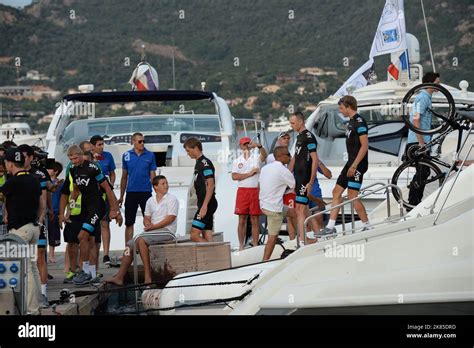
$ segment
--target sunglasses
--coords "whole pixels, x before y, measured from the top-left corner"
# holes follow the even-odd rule
[[[145,140],[138,140],[138,142],[137,140],[138,144],[144,144],[145,142]]]

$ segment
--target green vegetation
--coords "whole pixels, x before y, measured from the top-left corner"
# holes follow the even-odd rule
[[[315,104],[332,93],[367,59],[374,34],[385,0],[334,0],[330,1],[288,0],[245,0],[235,1],[213,0],[134,0],[43,1],[20,10],[0,5],[0,57],[21,57],[21,75],[33,69],[54,79],[43,83],[64,93],[80,84],[93,83],[97,90],[106,89],[129,90],[127,82],[140,57],[139,40],[147,43],[147,59],[159,72],[161,89],[172,88],[172,63],[167,45],[176,47],[176,89],[200,89],[202,80],[206,82],[208,90],[213,90],[226,99],[243,98],[244,104],[249,96],[259,96],[252,110],[247,110],[240,104],[231,109],[237,117],[260,116],[264,119],[281,115],[289,105]],[[471,26],[474,14],[472,0],[425,0],[436,63],[444,82],[457,86],[462,78],[474,82],[473,58],[474,54],[473,36]],[[419,1],[405,1],[407,30],[419,39],[423,66],[429,71],[431,65]],[[264,94],[257,85],[276,84],[277,75],[297,75],[302,67],[318,67],[339,72],[337,77],[325,77],[281,85],[281,90],[274,94]],[[0,85],[15,84],[16,75],[12,61],[5,63],[0,62]],[[48,114],[54,110],[43,102],[33,107],[22,101],[18,103],[5,102],[3,108],[20,107],[24,110],[41,109]],[[389,57],[376,58],[376,69],[380,80],[385,79]],[[319,82],[326,82],[328,92],[317,92]],[[302,96],[294,92],[299,86],[306,87]],[[349,66],[343,66],[343,57],[349,57]],[[127,57],[131,60],[129,66],[123,65]],[[272,109],[273,100],[281,107]],[[452,65],[454,57],[458,59],[458,66]],[[294,19],[289,19],[290,11],[294,11]]]

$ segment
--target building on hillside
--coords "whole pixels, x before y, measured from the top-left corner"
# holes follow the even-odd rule
[[[0,86],[0,96],[9,97],[32,97],[33,95],[31,86]]]
[[[262,91],[263,93],[272,94],[278,92],[281,88],[280,86],[276,85],[267,85],[263,87]]]
[[[300,69],[300,73],[315,76],[337,76],[337,71],[328,70],[328,71],[318,67],[306,67],[308,68],[304,68]]]

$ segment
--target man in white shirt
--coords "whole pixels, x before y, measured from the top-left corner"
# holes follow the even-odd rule
[[[153,178],[152,183],[156,195],[149,198],[146,203],[144,218],[145,231],[151,231],[155,232],[164,231],[176,234],[177,224],[176,219],[178,214],[179,206],[179,200],[173,195],[168,193],[169,185],[165,176],[159,175]],[[157,244],[173,240],[168,236],[145,236],[138,238],[136,244],[144,265],[144,280],[145,284],[152,282],[149,252],[148,245]],[[114,277],[104,281],[118,285],[123,285],[125,275],[133,260],[133,240],[129,240],[119,271]]]
[[[292,173],[285,167],[290,161],[291,156],[287,147],[279,146],[274,149],[275,161],[262,168],[259,180],[260,190],[259,194],[260,204],[263,212],[267,217],[268,242],[265,247],[263,262],[270,258],[277,240],[282,223],[287,211],[283,204],[283,196],[287,188],[294,189],[295,185],[295,179]]]
[[[244,250],[244,246],[248,216],[250,216],[252,227],[252,242],[253,246],[257,246],[259,237],[259,217],[262,213],[259,204],[259,194],[258,181],[260,169],[267,157],[267,153],[261,144],[254,144],[249,137],[242,137],[239,142],[242,153],[233,163],[232,178],[234,181],[238,181],[238,186],[235,209],[235,214],[239,216],[238,233],[240,250]]]
[[[290,240],[293,240],[296,236],[296,231],[297,223],[296,219],[295,206],[296,195],[294,191],[289,191],[284,193],[283,200],[283,204],[288,207],[288,210],[286,218],[287,222],[287,229]],[[274,147],[281,146],[285,147],[289,149],[289,145],[291,140],[291,131],[281,131],[278,136],[278,139]],[[269,164],[275,161],[273,153],[267,156],[266,164]]]

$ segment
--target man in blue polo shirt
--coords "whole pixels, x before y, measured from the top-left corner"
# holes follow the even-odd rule
[[[152,188],[151,181],[156,176],[155,171],[157,167],[154,154],[146,149],[144,143],[145,143],[143,134],[139,133],[134,133],[132,137],[132,142],[133,148],[122,155],[122,174],[120,186],[120,195],[119,204],[123,204],[123,200],[126,190],[127,194],[125,201],[125,226],[126,224],[125,239],[126,244],[133,236],[133,226],[135,222],[138,206],[140,206],[143,215],[145,211],[146,202],[151,196]]]
[[[115,182],[116,177],[115,170],[116,168],[114,159],[111,153],[103,150],[105,145],[104,138],[99,135],[95,135],[91,137],[90,141],[93,146],[94,157],[99,163],[103,173],[109,180],[113,188]],[[110,220],[108,216],[109,207],[106,201],[106,214],[101,222],[101,235],[103,242],[103,251],[104,249],[103,263],[110,264],[109,250],[110,248]]]
[[[414,100],[410,116],[410,120],[414,126],[420,129],[427,130],[431,129],[432,121],[432,114],[431,110],[432,106],[432,95],[436,90],[432,88],[426,88],[419,93]],[[424,181],[429,177],[430,172],[428,168],[423,167],[420,173],[416,172],[410,185],[409,196],[409,204],[415,206],[419,204],[423,198],[425,185],[415,185],[420,175]],[[409,130],[405,154],[406,157],[412,145],[422,147],[431,140],[431,136],[427,135],[422,135]],[[428,72],[422,78],[422,83],[431,83],[440,84],[440,73]]]

